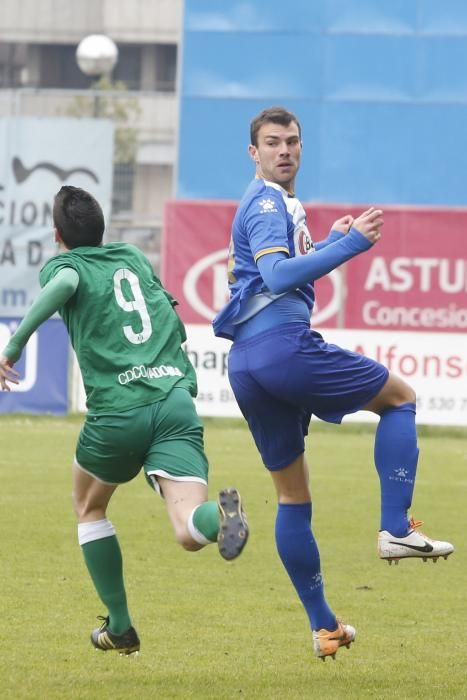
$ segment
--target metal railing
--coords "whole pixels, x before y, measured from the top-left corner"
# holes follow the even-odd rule
[[[0,89],[0,117],[67,117],[71,116],[92,117],[107,116],[111,114],[123,114],[119,123],[136,129],[141,140],[174,143],[177,118],[177,98],[175,93],[161,92],[82,90],[20,88],[18,89]]]

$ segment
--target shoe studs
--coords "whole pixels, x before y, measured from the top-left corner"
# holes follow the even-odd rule
[[[430,559],[435,565],[440,557],[442,556],[445,560],[447,560],[450,553],[449,554],[427,557],[425,556],[421,557],[422,561],[425,563]],[[399,564],[400,558],[387,558],[386,560],[390,566],[394,563],[396,565],[398,565]]]

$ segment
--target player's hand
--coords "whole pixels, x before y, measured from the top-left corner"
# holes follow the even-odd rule
[[[381,236],[381,232],[380,230],[384,222],[382,210],[371,207],[354,220],[352,226],[368,239],[373,244],[379,240]]]
[[[16,370],[12,368],[12,365],[8,359],[4,356],[0,356],[0,385],[2,390],[10,391],[11,390],[8,382],[15,384],[19,384],[18,378],[19,374]]]
[[[354,220],[351,215],[345,215],[334,222],[332,226],[332,230],[336,230],[342,233],[347,233],[350,229],[352,225]]]

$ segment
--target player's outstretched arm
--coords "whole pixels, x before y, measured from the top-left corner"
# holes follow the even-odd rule
[[[2,389],[9,390],[7,381],[15,383],[16,370],[11,369],[20,357],[23,349],[34,331],[45,321],[61,308],[75,292],[79,283],[79,275],[73,268],[62,268],[57,273],[44,287],[13,335],[1,356],[3,363],[0,372],[0,384]]]
[[[282,252],[265,254],[257,258],[257,264],[261,275],[268,289],[275,294],[279,294],[290,291],[322,277],[352,258],[371,248],[373,244],[368,235],[361,234],[353,225],[349,233],[331,244],[310,254],[289,258]]]
[[[344,235],[348,233],[352,227],[353,219],[352,215],[345,215],[334,222],[328,235],[325,239],[315,242],[315,250],[320,250],[334,242],[341,239]]]

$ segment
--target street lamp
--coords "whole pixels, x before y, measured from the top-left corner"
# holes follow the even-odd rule
[[[87,75],[99,77],[106,75],[110,75],[118,59],[118,49],[114,41],[109,36],[98,34],[93,34],[82,39],[77,48],[76,53],[76,60],[81,71]],[[94,101],[94,116],[99,116],[99,95],[96,93]]]

